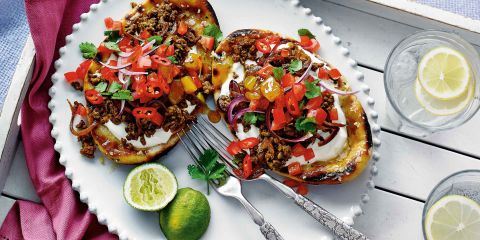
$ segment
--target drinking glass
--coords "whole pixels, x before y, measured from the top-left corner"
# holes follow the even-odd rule
[[[480,106],[480,102],[479,98],[480,94],[480,62],[478,53],[473,46],[455,34],[439,31],[430,30],[419,32],[408,37],[397,44],[390,54],[385,66],[384,79],[385,90],[388,101],[386,105],[387,116],[397,130],[411,135],[423,137],[438,131],[450,129],[458,126],[471,119],[478,110]],[[471,73],[470,87],[474,88],[473,97],[467,106],[459,112],[454,114],[441,116],[432,114],[423,107],[418,101],[414,89],[417,76],[417,69],[422,57],[432,49],[440,46],[452,48],[462,54],[470,65]]]

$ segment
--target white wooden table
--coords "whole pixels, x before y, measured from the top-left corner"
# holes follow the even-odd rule
[[[405,17],[401,14],[387,14],[380,6],[377,13],[360,0],[304,0],[300,3],[311,9],[313,14],[321,17],[327,25],[331,26],[334,34],[342,39],[345,46],[351,50],[352,57],[358,61],[361,70],[365,75],[365,79],[371,88],[371,93],[375,99],[380,122],[383,131],[381,136],[382,144],[380,151],[382,160],[378,163],[379,173],[375,179],[376,187],[370,194],[370,201],[364,209],[364,215],[355,220],[355,226],[372,239],[422,239],[421,220],[423,205],[430,191],[441,179],[454,172],[466,169],[480,169],[480,146],[477,140],[480,136],[480,127],[476,126],[480,119],[480,115],[475,116],[471,121],[455,130],[436,134],[424,139],[418,139],[396,132],[386,118],[385,111],[386,98],[383,86],[383,69],[387,56],[394,45],[403,38],[422,29],[452,29],[450,26],[416,16]],[[16,155],[0,200],[0,224],[15,199],[25,199],[39,201],[29,178],[24,158],[22,143],[17,148]],[[480,38],[476,35],[453,28],[473,44],[480,44]]]

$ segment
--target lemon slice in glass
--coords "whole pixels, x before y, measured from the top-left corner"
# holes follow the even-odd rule
[[[462,240],[480,239],[480,205],[474,201],[466,197],[458,195],[449,195],[442,198],[431,207],[428,211],[425,220],[425,232],[427,240],[449,239]]]
[[[145,211],[156,211],[165,207],[175,197],[177,190],[177,182],[174,174],[163,165],[155,163],[150,163],[141,165],[133,169],[128,175],[124,185],[124,196],[128,204],[137,209]]]
[[[441,116],[452,115],[462,111],[469,105],[473,98],[474,94],[474,87],[469,84],[467,90],[458,97],[446,100],[441,99],[433,97],[424,90],[421,85],[417,78],[415,85],[415,89],[416,97],[418,101],[422,106],[425,109],[432,114]]]
[[[466,91],[470,78],[470,68],[468,62],[462,54],[452,48],[446,47],[438,47],[431,50],[423,56],[418,67],[418,78],[420,83],[425,91],[434,97],[441,99],[447,99],[456,98]]]

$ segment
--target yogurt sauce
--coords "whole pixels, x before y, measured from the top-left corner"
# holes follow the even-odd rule
[[[172,132],[170,131],[167,132],[161,128],[158,128],[152,136],[144,138],[146,143],[144,146],[139,140],[127,140],[127,144],[128,143],[132,144],[135,148],[147,148],[155,146],[161,144],[167,143],[171,136],[172,136]],[[127,133],[125,130],[126,126],[123,122],[117,125],[110,121],[104,124],[116,138],[121,139],[123,138],[126,139]],[[189,114],[194,111],[196,105],[192,105],[190,101],[186,100],[187,106],[184,110],[186,110]]]
[[[238,125],[237,123],[237,131],[236,136],[237,136],[239,140],[244,140],[244,139],[253,137],[258,138],[260,134],[259,128],[254,125],[250,125],[250,129],[246,132],[244,132],[244,128],[243,124],[239,123]]]

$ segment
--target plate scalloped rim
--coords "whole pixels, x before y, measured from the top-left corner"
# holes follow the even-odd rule
[[[364,74],[358,70],[357,62],[349,57],[350,53],[348,49],[342,46],[340,38],[333,34],[331,27],[325,25],[320,17],[314,15],[310,8],[306,8],[301,5],[299,0],[282,0],[290,3],[298,11],[310,16],[314,22],[323,28],[326,34],[330,36],[336,45],[338,45],[342,54],[349,63],[350,67],[355,71],[357,81],[363,83],[361,91],[367,96],[366,102],[369,106],[363,106],[369,120],[373,143],[372,158],[369,164],[369,168],[370,174],[366,189],[360,198],[360,203],[350,207],[351,217],[343,217],[342,219],[352,226],[354,218],[363,213],[362,206],[368,203],[369,199],[369,191],[375,187],[373,179],[378,173],[378,169],[375,164],[380,158],[379,149],[381,142],[379,137],[381,129],[378,123],[378,113],[374,110],[375,100],[369,95],[370,89],[364,82]],[[67,159],[62,153],[62,143],[57,141],[59,134],[59,130],[54,126],[57,119],[56,108],[56,104],[54,98],[56,91],[55,85],[63,80],[63,76],[58,73],[58,70],[62,64],[62,58],[65,54],[65,50],[70,44],[81,26],[82,22],[84,22],[100,8],[111,0],[102,0],[97,4],[91,4],[89,12],[81,14],[79,22],[73,25],[72,29],[72,33],[65,38],[66,44],[59,49],[60,58],[53,63],[56,71],[52,76],[52,86],[49,90],[49,95],[51,99],[47,105],[51,111],[49,120],[52,125],[51,135],[55,140],[54,148],[60,155],[59,161],[65,168],[65,175],[72,181],[72,188],[78,192],[80,196],[80,200],[88,205],[88,210],[97,216],[99,222],[107,226],[109,232],[113,233],[118,235],[120,239],[131,239],[125,231],[119,231],[118,227],[103,215],[101,210],[89,202],[89,197],[76,179],[74,172],[69,166]]]

